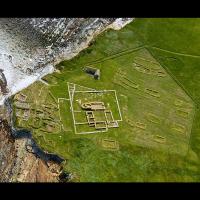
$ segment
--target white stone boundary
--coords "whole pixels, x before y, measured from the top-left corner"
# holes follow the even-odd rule
[[[68,82],[67,83],[68,87],[68,91],[70,104],[70,110],[72,114],[73,122],[73,123],[75,134],[88,134],[94,133],[107,132],[108,130],[108,128],[105,129],[107,130],[101,130],[103,131],[98,130],[98,131],[80,132],[78,133],[76,127],[76,125],[83,125],[88,123],[79,123],[75,121],[75,119],[74,112],[78,112],[73,110],[73,101],[74,93],[99,93],[114,92],[117,105],[119,114],[120,115],[120,119],[114,121],[122,121],[122,116],[118,100],[116,92],[116,90],[97,90],[90,88],[85,87],[80,85]],[[75,91],[75,86],[77,85],[84,88],[90,89],[92,90],[80,91]],[[68,85],[73,84],[74,86],[73,90],[70,90],[70,86]]]

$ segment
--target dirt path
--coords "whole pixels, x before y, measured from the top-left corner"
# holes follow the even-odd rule
[[[170,51],[165,49],[160,48],[152,46],[148,46],[148,48],[154,49],[169,53],[177,55],[189,57],[196,58],[200,58],[200,55],[195,55],[182,53]]]
[[[84,65],[88,65],[100,63],[107,60],[117,58],[117,57],[131,53],[135,51],[137,51],[146,47],[147,47],[146,45],[142,45],[134,48],[130,48],[119,52],[106,57],[101,58],[87,63],[82,64]]]

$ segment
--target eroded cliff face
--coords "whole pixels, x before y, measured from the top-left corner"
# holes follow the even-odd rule
[[[57,163],[49,159],[44,160],[37,155],[30,151],[26,150],[28,146],[30,150],[30,146],[27,145],[29,142],[27,138],[16,139],[15,140],[11,134],[11,129],[8,124],[7,120],[1,120],[0,125],[0,172],[1,176],[0,177],[0,182],[59,182],[59,175],[61,172],[61,166]]]
[[[0,69],[1,71],[0,84],[3,83],[5,90],[1,90],[0,95],[0,106],[6,98],[28,86],[45,75],[54,71],[54,66],[61,61],[64,60],[70,59],[76,55],[82,50],[87,47],[90,41],[97,35],[106,29],[109,28],[119,29],[131,21],[132,19],[128,18],[123,19],[107,18],[25,18],[27,19],[19,18],[0,18]],[[3,81],[2,77],[6,78]]]

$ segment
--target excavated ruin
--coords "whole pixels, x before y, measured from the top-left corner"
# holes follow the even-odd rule
[[[1,18],[0,21],[0,105],[4,105],[6,99],[28,86],[45,75],[53,72],[55,64],[63,60],[70,59],[76,55],[82,50],[87,47],[93,38],[100,33],[108,28],[119,29],[134,19],[130,18],[80,18]],[[0,106],[0,182],[55,182],[59,181],[59,176],[62,170],[60,164],[63,160],[55,155],[51,155],[41,150],[33,141],[29,133],[23,132],[16,132],[12,126],[11,111],[4,106]]]

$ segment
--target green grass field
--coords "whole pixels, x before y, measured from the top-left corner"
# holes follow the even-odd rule
[[[48,86],[40,82],[37,82],[21,92],[26,95],[32,109],[29,121],[24,121],[15,116],[16,120],[16,126],[31,129],[34,137],[44,150],[56,153],[66,159],[64,166],[65,170],[72,173],[75,178],[71,181],[82,181],[86,182],[123,181],[147,182],[158,181],[192,181],[200,181],[200,162],[199,158],[200,148],[200,113],[199,109],[200,97],[199,76],[200,42],[200,19],[164,19],[137,19],[119,31],[109,30],[99,36],[92,45],[70,61],[64,61],[56,67],[60,70],[44,78],[49,84]],[[106,132],[82,135],[75,135],[67,82],[81,85],[78,89],[83,89],[81,86],[99,90],[116,90],[123,120],[119,124],[119,128],[111,128]],[[94,96],[87,93],[75,93],[74,99],[102,100],[109,103],[115,119],[119,116],[113,95]],[[96,80],[83,71],[85,65],[101,69],[101,80]],[[36,110],[44,110],[45,116],[38,117],[41,121],[39,126],[35,116],[40,112]],[[56,126],[49,127],[44,122],[49,118]],[[83,115],[77,112],[76,117],[81,122],[85,120]],[[81,131],[86,131],[89,126],[81,125]],[[55,105],[46,110],[44,105]],[[78,109],[78,103],[73,106]],[[31,124],[37,124],[34,128]],[[14,105],[15,114],[17,109]]]

